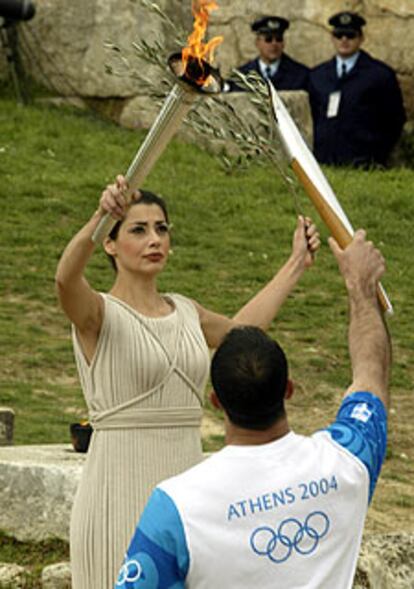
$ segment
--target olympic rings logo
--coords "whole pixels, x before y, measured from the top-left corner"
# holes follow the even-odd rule
[[[119,573],[119,576],[116,585],[121,586],[128,582],[133,582],[139,580],[141,576],[142,572],[142,568],[140,564],[137,560],[132,559],[123,564]]]
[[[250,541],[250,546],[255,553],[260,556],[265,556],[274,563],[279,564],[284,562],[291,556],[293,549],[300,555],[309,555],[315,551],[320,541],[328,532],[330,525],[330,521],[327,515],[321,511],[314,511],[307,516],[303,524],[296,518],[288,518],[282,521],[276,530],[268,526],[263,526],[258,528],[251,534]]]

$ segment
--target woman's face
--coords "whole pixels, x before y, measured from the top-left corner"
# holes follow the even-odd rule
[[[161,208],[156,204],[134,204],[129,210],[120,227],[118,235],[116,240],[106,242],[106,252],[115,257],[118,271],[124,270],[134,273],[138,272],[150,275],[159,273],[163,268],[167,260],[170,247],[169,225]]]

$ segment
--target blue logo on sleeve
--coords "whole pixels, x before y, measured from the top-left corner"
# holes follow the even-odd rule
[[[136,582],[141,578],[142,574],[142,568],[139,562],[135,559],[131,559],[124,563],[119,573],[119,576],[117,582],[117,586],[121,586],[127,583],[132,583]]]
[[[147,554],[140,552],[129,557],[127,556],[125,561],[120,570],[116,585],[117,588],[128,589],[152,589],[158,586],[159,576],[156,565],[151,557]]]
[[[330,521],[327,515],[321,511],[314,511],[308,515],[303,524],[297,518],[288,518],[284,520],[278,525],[277,529],[267,526],[260,527],[253,531],[250,538],[250,545],[252,549],[257,555],[266,557],[272,562],[278,564],[285,562],[289,559],[294,550],[300,555],[308,555],[313,553],[316,549],[321,539],[327,535],[330,525]]]

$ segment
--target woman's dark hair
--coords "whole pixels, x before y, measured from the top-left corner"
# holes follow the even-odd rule
[[[154,204],[160,207],[165,217],[166,222],[169,223],[169,219],[167,207],[165,202],[163,198],[149,191],[140,190],[140,194],[136,197],[131,200],[128,206],[128,209],[132,207],[139,204],[147,204],[151,205]],[[111,240],[115,241],[116,240],[121,226],[124,220],[121,220],[116,223],[111,231],[108,236]],[[107,253],[107,255],[115,271],[117,271],[117,268],[115,260],[113,256]]]
[[[211,370],[212,383],[217,396],[230,421],[236,425],[250,430],[265,430],[279,419],[285,415],[284,400],[288,375],[288,366],[286,357],[280,346],[259,328],[250,326],[233,328],[223,340],[212,359]]]

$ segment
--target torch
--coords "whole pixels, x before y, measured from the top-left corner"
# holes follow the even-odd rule
[[[273,86],[269,81],[268,87],[272,110],[277,131],[293,171],[301,183],[320,216],[341,248],[345,248],[352,240],[354,230],[323,172],[312,153],[307,146],[284,104]],[[378,287],[378,297],[383,310],[389,314],[393,314],[393,308],[383,287],[379,282]]]
[[[169,142],[180,126],[183,120],[198,97],[219,94],[223,87],[223,82],[218,69],[213,67],[210,62],[214,48],[222,41],[222,37],[216,37],[205,45],[202,41],[207,27],[209,12],[217,7],[214,1],[208,0],[199,0],[193,3],[193,13],[195,17],[194,32],[188,37],[188,47],[184,48],[181,53],[175,53],[169,57],[168,64],[176,82],[166,99],[158,115],[130,165],[125,175],[128,185],[128,189],[125,196],[128,203],[136,189],[141,186]],[[93,243],[101,242],[109,234],[116,222],[110,214],[106,214],[100,221],[92,237]]]

